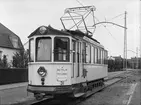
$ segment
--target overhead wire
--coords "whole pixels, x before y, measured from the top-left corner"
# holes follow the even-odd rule
[[[106,26],[107,25],[101,24],[108,32],[113,39],[114,39],[119,46],[120,42],[119,44],[118,42],[111,32],[110,31]],[[105,21],[110,21],[119,17],[125,14],[123,13],[121,14],[120,14],[110,19],[106,20],[106,19],[105,17]],[[76,0],[80,5],[84,7],[84,5],[78,0]],[[94,16],[95,19],[99,22],[100,22],[99,19]],[[96,28],[96,27],[95,26],[95,28]]]
[[[108,28],[105,27],[107,26],[102,24],[104,27],[108,32],[114,40],[118,43],[117,41]],[[116,16],[109,20],[112,20],[124,14],[123,12],[122,14],[120,14]],[[82,6],[84,6],[79,0],[75,0]],[[96,17],[94,18],[99,22],[100,22]],[[106,19],[105,18],[105,20],[106,20]]]
[[[109,21],[110,21],[121,16],[125,14],[126,13],[121,13],[123,14],[120,14],[108,20]]]
[[[118,42],[111,32],[110,31],[106,26],[107,25],[101,24],[108,32],[112,38],[116,41],[116,42],[119,46],[120,42],[119,44]],[[123,13],[120,14],[110,19],[106,20],[106,19],[105,17],[105,21],[110,21],[115,19],[125,14]],[[79,0],[76,0],[82,7],[83,5]],[[95,16],[94,17],[98,22],[100,22]],[[95,28],[96,28],[96,27],[95,26]]]
[[[116,42],[117,44],[121,44],[119,43],[118,42],[111,32],[110,31],[106,26],[107,25],[101,24],[107,31],[110,35]],[[98,18],[95,17],[95,19],[99,22],[100,22]]]
[[[84,7],[84,5],[78,0],[76,0],[80,5]]]

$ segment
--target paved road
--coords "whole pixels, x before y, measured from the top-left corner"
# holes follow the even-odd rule
[[[0,93],[0,105],[3,104],[10,104],[15,103],[20,101],[24,101],[24,99],[26,99],[28,97],[32,97],[32,94],[28,93],[26,90],[26,86],[23,86],[19,87],[13,88],[1,90]]]
[[[129,100],[127,105],[141,105],[141,74],[138,81],[136,81],[134,91],[133,89],[133,94],[131,94],[130,99],[131,100]]]
[[[130,70],[130,71],[123,74],[122,76],[125,77],[123,80],[115,84],[108,87],[101,92],[99,92],[95,94],[91,97],[87,99],[79,104],[77,105],[141,105],[141,90],[140,92],[141,88],[141,69],[140,71],[138,70]]]

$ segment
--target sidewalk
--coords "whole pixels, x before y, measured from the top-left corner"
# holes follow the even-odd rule
[[[8,105],[19,102],[24,101],[25,101],[29,98],[34,96],[32,95],[34,94],[27,92],[27,87],[28,83],[26,82],[22,82],[24,83],[17,83],[5,85],[1,85],[0,88],[0,105]]]
[[[24,82],[22,83],[16,83],[3,85],[0,85],[0,91],[3,90],[14,88],[25,86],[29,85],[28,84],[28,82]]]
[[[127,72],[125,71],[118,71],[114,72],[108,72],[108,77],[104,80],[108,80],[121,74]]]
[[[0,105],[6,104],[7,105],[14,103],[15,103],[28,100],[28,99],[33,98],[33,94],[28,92],[27,92],[26,88],[27,89],[28,82],[25,82],[21,83],[17,83],[5,85],[0,85]],[[109,72],[108,75],[108,79],[115,77],[113,76],[121,75],[119,74],[126,72],[124,71],[121,71],[117,72]]]

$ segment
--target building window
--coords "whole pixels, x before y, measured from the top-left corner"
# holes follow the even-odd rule
[[[0,51],[0,60],[2,57],[2,51]]]
[[[18,39],[19,38],[15,37],[11,36],[10,39],[12,44],[14,48],[21,48],[19,46]]]
[[[69,38],[63,37],[55,37],[54,42],[54,61],[65,61],[69,62],[69,56],[70,58],[69,53],[70,49],[69,44],[70,40],[69,42]]]

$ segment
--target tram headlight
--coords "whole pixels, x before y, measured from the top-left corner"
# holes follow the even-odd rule
[[[38,74],[42,77],[45,77],[47,75],[47,71],[44,67],[40,66],[42,67],[39,67],[38,72],[37,70]]]
[[[47,30],[45,26],[41,26],[39,29],[40,34],[44,34],[46,31]]]

